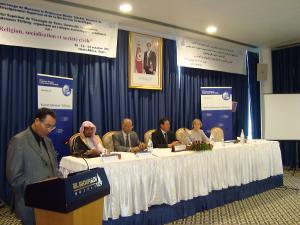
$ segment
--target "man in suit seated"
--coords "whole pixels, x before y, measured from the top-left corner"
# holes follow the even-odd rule
[[[122,120],[122,130],[114,133],[112,137],[113,141],[114,149],[114,151],[127,152],[132,152],[134,153],[138,152],[146,147],[144,143],[140,142],[137,133],[133,131],[133,127],[131,119],[127,118],[126,118]]]
[[[176,145],[179,144],[179,141],[177,141],[176,136],[170,129],[170,123],[168,119],[166,118],[164,118],[159,121],[160,128],[155,131],[152,135],[152,140],[154,149],[155,148],[171,148]]]
[[[81,126],[79,132],[81,133],[72,141],[71,150],[72,155],[95,155],[93,156],[99,155],[102,153],[106,153],[107,151],[103,146],[101,143],[100,137],[96,134],[96,127],[92,122],[88,121],[84,121]]]

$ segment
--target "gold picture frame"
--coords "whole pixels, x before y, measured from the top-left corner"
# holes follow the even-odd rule
[[[128,87],[131,88],[145,89],[158,90],[162,90],[162,46],[163,42],[162,38],[152,36],[138,33],[130,32],[129,34],[128,69]]]

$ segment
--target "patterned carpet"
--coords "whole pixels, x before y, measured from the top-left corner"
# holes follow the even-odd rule
[[[261,225],[265,224],[274,225],[300,225],[300,191],[296,191],[292,189],[278,188],[271,190],[249,198],[231,203],[224,206],[198,213],[192,216],[174,222],[167,225],[198,225],[203,224],[208,225],[212,224],[216,225],[223,224],[233,225],[238,224],[257,224]],[[0,208],[0,225],[13,225],[20,224],[13,214],[10,214],[9,208]],[[297,173],[293,177],[291,172],[285,170],[284,177],[284,184],[289,187],[300,188],[300,171],[295,172]]]

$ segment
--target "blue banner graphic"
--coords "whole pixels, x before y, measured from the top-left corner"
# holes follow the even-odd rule
[[[58,158],[59,159],[66,155],[69,155],[69,149],[66,143],[73,132],[72,122],[73,120],[73,79],[71,78],[39,74],[37,75],[38,97],[38,108],[44,107],[53,109],[56,114],[56,129],[51,132],[49,136],[53,142],[55,149],[59,153]]]
[[[219,127],[223,129],[224,133],[224,140],[231,140],[233,136],[232,129],[232,87],[201,87],[201,107],[203,127],[204,131],[209,138],[210,134],[210,129],[214,127]]]

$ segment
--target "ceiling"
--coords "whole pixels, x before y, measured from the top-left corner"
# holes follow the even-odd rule
[[[300,30],[299,26],[300,18],[300,0],[185,0],[183,1],[167,0],[88,0],[84,1],[80,0],[48,0],[42,4],[41,1],[26,1],[39,5],[43,4],[59,10],[79,14],[88,15],[102,19],[118,22],[120,28],[134,28],[138,30],[143,30],[166,35],[173,37],[177,35],[182,35],[193,38],[201,37],[208,38],[203,34],[208,25],[214,25],[218,27],[217,36],[227,40],[259,47],[269,47],[273,48],[300,42]],[[131,3],[133,7],[132,12],[126,15],[120,13],[118,9],[120,4],[125,2]]]

